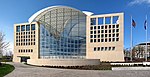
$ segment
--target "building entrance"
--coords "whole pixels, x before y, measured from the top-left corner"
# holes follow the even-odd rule
[[[27,59],[30,59],[30,57],[21,57],[21,62],[27,62]]]

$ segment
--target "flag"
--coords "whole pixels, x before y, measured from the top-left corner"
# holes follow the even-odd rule
[[[145,20],[144,24],[144,28],[146,31],[147,25],[147,20]]]
[[[132,19],[132,26],[135,27],[136,25],[135,21]]]

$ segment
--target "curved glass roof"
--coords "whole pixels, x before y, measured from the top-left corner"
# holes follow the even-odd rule
[[[80,11],[76,9],[71,7],[66,6],[62,6],[58,5],[60,6],[51,6],[43,9],[37,12],[31,16],[28,20],[29,24],[30,23],[34,21],[37,21],[40,17],[49,11],[50,11],[54,9],[63,8],[68,8],[73,9],[78,11]],[[88,16],[94,14],[92,12],[86,11],[81,11]]]
[[[67,35],[70,35],[70,33],[73,35],[75,35],[75,32],[74,34],[70,32],[76,29],[72,27],[75,27],[80,24],[80,28],[81,27],[86,25],[81,25],[81,24],[86,22],[85,19],[87,15],[91,15],[93,13],[85,11],[84,12],[77,10],[77,9],[65,6],[52,6],[47,8],[46,8],[39,11],[30,17],[28,21],[29,21],[30,24],[31,22],[35,21],[41,24],[41,25],[45,25],[44,26],[49,32],[51,34],[56,38],[59,38],[60,37],[62,32],[66,32]],[[80,21],[80,23],[77,22]]]

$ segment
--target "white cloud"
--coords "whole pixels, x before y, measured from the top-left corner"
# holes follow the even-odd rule
[[[138,4],[150,4],[150,0],[134,0],[130,2],[129,5],[132,6]]]

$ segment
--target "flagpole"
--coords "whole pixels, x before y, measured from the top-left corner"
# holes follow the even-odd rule
[[[131,52],[130,50],[131,60],[132,62],[132,15],[131,18],[131,42],[130,40],[131,50],[130,48]]]
[[[147,61],[147,14],[146,17],[146,24],[145,22],[146,28],[146,46],[145,57],[145,61]]]

